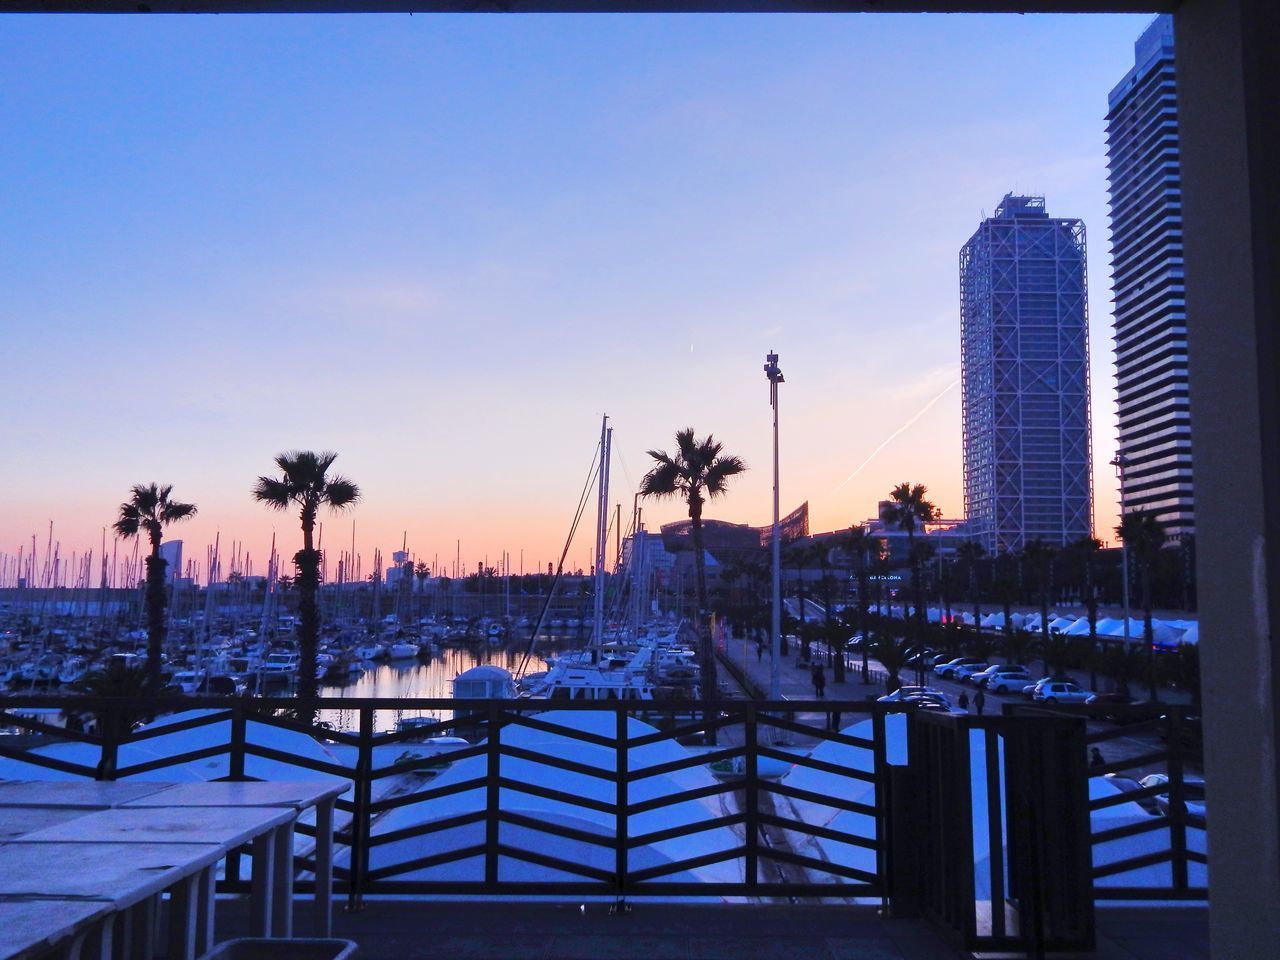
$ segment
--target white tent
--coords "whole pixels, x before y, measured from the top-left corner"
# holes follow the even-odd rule
[[[1065,628],[1062,632],[1067,635],[1072,636],[1088,636],[1090,630],[1088,616],[1076,620],[1070,627]]]
[[[1059,616],[1055,616],[1049,623],[1049,630],[1053,633],[1067,633],[1078,621],[1075,619]],[[1087,618],[1084,618],[1085,628],[1085,633],[1087,634],[1088,623]]]

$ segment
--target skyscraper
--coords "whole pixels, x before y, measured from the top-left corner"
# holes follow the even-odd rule
[[[1043,197],[1007,195],[960,251],[965,511],[975,538],[990,552],[1018,551],[1031,539],[1063,544],[1092,534],[1092,505],[1085,229],[1080,219],[1049,218]]]
[[[1125,511],[1151,510],[1163,521],[1167,535],[1177,537],[1195,532],[1191,453],[1191,423],[1188,385],[1186,309],[1182,237],[1181,191],[1172,17],[1157,18],[1135,44],[1135,66],[1110,93],[1107,126],[1114,306],[1114,332],[1119,410],[1119,451],[1125,457],[1122,497]]]

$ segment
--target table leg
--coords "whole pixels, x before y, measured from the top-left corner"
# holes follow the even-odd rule
[[[196,956],[197,934],[197,915],[200,903],[199,890],[201,874],[183,878],[170,889],[168,940],[168,955],[171,960],[193,960]]]
[[[120,936],[114,938],[112,954],[118,960],[151,960],[155,953],[155,934],[158,896],[150,897],[128,909],[118,920]]]
[[[259,937],[270,937],[272,916],[271,905],[271,895],[274,888],[274,838],[269,832],[254,838],[252,842],[251,913],[251,930],[253,935]]]
[[[288,938],[292,937],[293,899],[293,846],[294,824],[291,823],[273,830],[273,840],[275,856],[274,879],[272,894],[272,936]]]
[[[212,950],[215,937],[216,885],[216,863],[201,871],[199,876],[196,939],[197,952],[202,955]]]
[[[320,803],[316,808],[315,887],[315,937],[332,938],[333,844],[333,825],[335,800],[331,799]]]

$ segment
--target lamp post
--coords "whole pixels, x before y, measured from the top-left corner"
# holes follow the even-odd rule
[[[1122,546],[1122,591],[1124,611],[1124,620],[1123,637],[1127,650],[1130,640],[1130,606],[1128,560],[1128,549],[1127,542],[1121,534]],[[1119,481],[1120,495],[1120,519],[1122,530],[1125,514],[1125,470],[1129,463],[1128,459],[1119,451],[1116,456],[1110,463],[1116,468]]]
[[[772,552],[771,668],[770,679],[770,699],[777,702],[780,698],[781,579],[779,521],[779,470],[778,385],[785,381],[778,364],[778,354],[771,352],[767,355],[764,370],[770,383],[770,401],[773,413],[773,495]]]

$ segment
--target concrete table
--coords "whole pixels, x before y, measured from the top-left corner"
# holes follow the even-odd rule
[[[0,845],[0,904],[36,898],[104,905],[111,913],[126,915],[125,941],[136,938],[141,950],[125,950],[125,955],[140,954],[150,947],[156,898],[167,890],[171,895],[171,954],[176,957],[195,957],[198,943],[212,941],[212,914],[213,870],[225,852],[220,845],[201,843],[95,842],[71,841],[15,842]]]
[[[253,871],[251,882],[253,907],[256,918],[255,933],[271,937],[275,918],[291,915],[291,873],[278,863],[291,864],[292,827],[297,815],[293,807],[213,807],[191,808],[166,806],[151,808],[118,808],[94,812],[15,838],[0,849],[16,846],[37,847],[52,843],[90,843],[167,845],[205,844],[216,852],[215,861],[243,844],[252,843]],[[201,900],[192,936],[200,937],[211,933],[198,919],[211,911],[212,883],[203,879],[199,889],[188,892]]]
[[[91,811],[82,808],[68,807],[43,808],[39,807],[0,807],[0,843],[4,843],[21,836],[86,815]]]
[[[58,948],[59,955],[70,960],[95,956],[100,960],[111,960],[112,950],[111,927],[112,907],[106,902],[54,900],[0,900],[0,959],[15,960],[47,956],[51,950]],[[84,953],[85,943],[91,936],[95,941],[93,951]]]
[[[67,780],[63,781],[0,781],[0,807],[77,807],[87,809],[106,809],[162,791],[173,785],[165,782]]]
[[[323,781],[222,781],[177,784],[162,791],[123,804],[123,808],[200,807],[285,807],[301,812],[312,807],[316,809],[315,936],[330,937],[332,932],[333,811],[336,799],[350,787],[349,782],[331,779]],[[274,936],[292,936],[292,899],[287,896],[276,896],[276,906],[285,906],[285,913],[274,917],[271,924]],[[292,859],[283,860],[277,856],[276,877],[282,884],[291,884],[291,872],[286,868]],[[255,927],[261,926],[261,918],[255,918]]]

